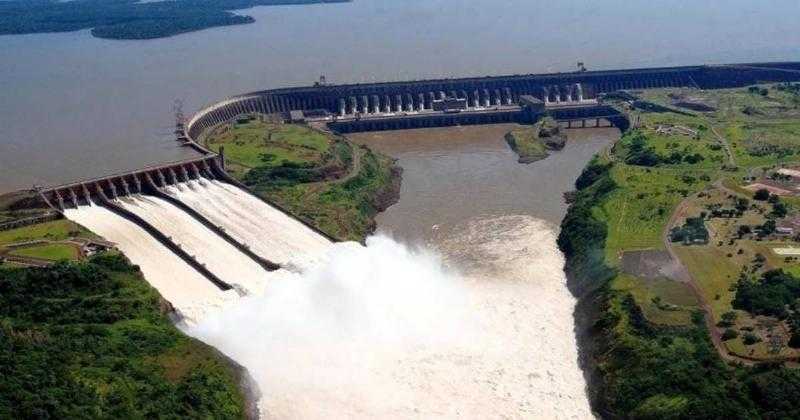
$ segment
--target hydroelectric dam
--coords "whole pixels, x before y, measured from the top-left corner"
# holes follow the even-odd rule
[[[190,118],[175,125],[176,141],[196,152],[197,158],[157,165],[125,173],[37,188],[38,195],[51,207],[112,242],[136,264],[140,266],[148,281],[188,320],[200,319],[208,307],[219,306],[240,295],[259,294],[270,280],[294,276],[323,257],[335,240],[262,198],[251,193],[225,172],[224,157],[201,146],[203,137],[216,127],[256,113],[281,121],[319,123],[336,133],[505,122],[530,123],[547,114],[571,128],[598,127],[611,124],[624,130],[630,125],[625,114],[603,102],[604,95],[620,91],[666,87],[709,89],[737,87],[764,82],[800,81],[800,63],[754,63],[743,64],[599,71],[344,85],[319,84],[314,86],[267,90],[235,96],[203,108]]]

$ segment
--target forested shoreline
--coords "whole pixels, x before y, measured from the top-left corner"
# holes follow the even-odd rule
[[[24,268],[0,267],[0,418],[203,418],[244,419],[248,411],[243,393],[243,371],[213,348],[185,335],[174,326],[169,318],[170,306],[143,278],[139,270],[118,253],[103,253],[83,262],[62,261],[45,268]]]
[[[0,2],[0,35],[63,32],[90,29],[92,35],[99,38],[118,39],[150,39],[166,37],[213,27],[251,23],[255,21],[251,16],[236,14],[231,11],[260,6],[293,5],[348,2],[350,0],[168,0],[152,2],[140,2],[136,0],[74,0],[68,1],[46,0],[12,0]]]

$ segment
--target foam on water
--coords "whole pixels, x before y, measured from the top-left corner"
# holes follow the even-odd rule
[[[335,244],[318,265],[294,280],[270,282],[261,297],[253,297],[208,317],[187,332],[215,346],[246,367],[259,384],[263,395],[260,405],[264,414],[271,418],[489,418],[591,419],[584,381],[579,365],[573,324],[574,299],[566,288],[562,256],[556,247],[554,226],[525,215],[474,219],[441,243],[442,259],[427,251],[412,250],[386,237],[371,237],[365,247],[354,243]]]
[[[205,180],[191,181],[178,187],[169,185],[167,192],[195,209],[212,222],[226,229],[227,233],[248,246],[260,256],[278,264],[290,267],[305,267],[324,254],[331,242],[294,219],[235,186],[214,180]]]
[[[118,204],[140,217],[169,237],[219,278],[246,293],[262,293],[267,282],[281,276],[293,276],[285,270],[269,272],[205,226],[177,207],[157,197],[137,195],[116,200]],[[193,191],[187,194],[200,195]]]
[[[118,248],[135,264],[139,266],[147,281],[158,290],[163,297],[170,302],[181,315],[189,322],[202,318],[206,312],[218,309],[238,297],[234,291],[223,292],[207,279],[138,226],[103,207],[92,204],[88,206],[82,206],[77,209],[65,209],[66,217],[87,228],[93,232],[117,244]]]

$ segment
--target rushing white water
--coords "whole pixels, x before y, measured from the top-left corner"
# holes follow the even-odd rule
[[[441,249],[448,267],[463,267],[461,273],[446,267],[434,254],[411,250],[385,237],[370,237],[366,247],[351,243],[334,245],[320,263],[295,280],[271,282],[263,294],[211,315],[187,331],[221,350],[245,366],[260,384],[262,412],[270,418],[539,418],[540,419],[591,419],[573,331],[574,300],[564,284],[563,259],[555,244],[555,228],[528,215],[473,220],[443,243]]]
[[[170,302],[181,315],[189,322],[200,319],[209,311],[220,307],[237,297],[234,290],[223,292],[212,283],[138,226],[103,207],[92,204],[88,206],[82,206],[77,209],[65,209],[65,216],[84,226],[93,232],[117,244],[118,248],[135,264],[139,266],[147,281],[158,290],[163,297]]]
[[[190,206],[214,223],[224,228],[228,234],[247,245],[257,254],[273,262],[289,268],[307,266],[323,255],[331,244],[328,240],[294,219],[235,186],[214,180],[201,180],[166,188],[167,192]]]
[[[287,275],[291,277],[293,275],[285,270],[268,272],[252,259],[218,236],[212,231],[177,207],[157,197],[136,195],[118,199],[116,203],[140,217],[169,237],[219,278],[224,281],[247,293],[261,293],[268,281]]]

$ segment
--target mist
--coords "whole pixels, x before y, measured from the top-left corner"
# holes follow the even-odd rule
[[[577,364],[577,352],[572,328],[574,301],[564,285],[561,256],[556,247],[553,227],[530,217],[508,217],[474,221],[442,246],[442,253],[401,244],[386,236],[371,236],[364,246],[354,243],[334,244],[319,264],[303,273],[269,283],[261,296],[251,296],[186,328],[188,333],[219,349],[245,367],[258,384],[262,395],[259,405],[264,418],[483,418],[507,415],[512,418],[591,418],[583,379]],[[469,257],[481,260],[476,264],[462,264]]]

